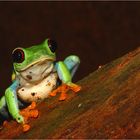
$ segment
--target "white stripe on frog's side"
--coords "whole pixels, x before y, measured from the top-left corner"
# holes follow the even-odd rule
[[[22,86],[17,91],[17,96],[23,101],[29,103],[33,101],[39,102],[40,101],[48,97],[51,92],[55,87],[56,89],[57,80],[58,76],[57,73],[50,73],[50,75],[48,76],[39,83],[37,84],[29,84],[29,83]]]

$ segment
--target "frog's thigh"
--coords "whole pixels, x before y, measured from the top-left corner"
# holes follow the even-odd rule
[[[73,76],[77,70],[80,63],[80,60],[78,56],[74,55],[71,55],[67,57],[66,58],[64,61],[64,62],[71,74],[71,77],[73,77]]]
[[[66,83],[71,81],[71,75],[69,70],[64,62],[60,61],[58,62],[57,62],[56,66],[55,64],[57,71],[58,75],[60,79],[60,81],[61,79],[63,83]]]

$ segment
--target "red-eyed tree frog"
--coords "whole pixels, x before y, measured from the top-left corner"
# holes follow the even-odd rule
[[[57,92],[61,92],[60,99],[61,100],[65,100],[67,90],[71,89],[76,92],[78,92],[79,91],[81,87],[77,85],[72,82],[72,78],[74,75],[80,63],[80,61],[79,57],[75,55],[71,55],[67,57],[64,61],[60,61],[56,62],[56,56],[55,52],[57,47],[57,43],[53,40],[47,38],[44,42],[38,45],[34,45],[28,48],[23,48],[19,47],[13,50],[12,54],[13,60],[13,66],[14,68],[12,76],[12,84],[6,89],[5,94],[0,100],[0,113],[3,117],[8,118],[10,115],[14,119],[19,123],[23,123],[25,122],[24,115],[23,116],[21,112],[20,114],[20,109],[26,107],[28,103],[37,102],[44,100],[46,98],[51,95],[51,96],[55,96]]]

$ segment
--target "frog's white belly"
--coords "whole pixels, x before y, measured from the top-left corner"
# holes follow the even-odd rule
[[[36,101],[37,102],[42,100],[48,97],[52,90],[56,88],[57,80],[57,74],[55,73],[51,73],[51,74],[41,81],[40,83],[36,84],[32,84],[28,83],[24,85],[20,88],[17,90],[17,94],[20,99],[25,102],[29,103],[33,101]]]

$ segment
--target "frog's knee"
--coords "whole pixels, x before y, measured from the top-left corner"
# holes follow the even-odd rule
[[[64,62],[69,70],[71,71],[72,69],[80,64],[80,60],[78,56],[74,55],[70,55],[72,56],[68,56],[64,61]]]
[[[71,77],[73,77],[79,66],[80,62],[80,61],[79,57],[75,55],[70,55],[72,56],[68,56],[64,61],[64,62],[69,70],[71,74]]]
[[[79,64],[80,62],[80,60],[78,56],[74,55],[71,55],[67,57],[66,58],[64,61],[64,63],[68,64],[72,63],[73,64]]]

